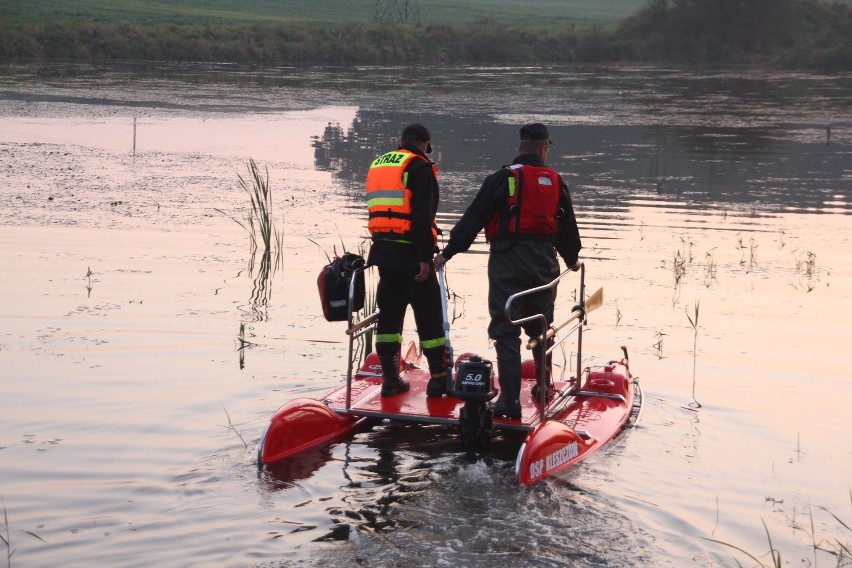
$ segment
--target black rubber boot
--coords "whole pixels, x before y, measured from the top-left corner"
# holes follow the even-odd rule
[[[536,377],[537,383],[532,387],[531,394],[535,401],[539,401],[539,378],[541,375],[541,349],[539,345],[532,351],[536,369]],[[554,390],[554,386],[552,382],[552,353],[547,355],[546,360],[546,369],[544,381],[546,388],[545,398],[548,399],[551,397]],[[548,349],[552,346],[554,342],[553,338],[549,338],[547,345]]]
[[[379,356],[382,369],[383,381],[381,392],[381,397],[389,397],[410,390],[410,383],[400,378],[399,373],[399,363],[398,356]]]
[[[519,400],[521,387],[521,364],[519,351],[514,348],[513,342],[519,346],[518,338],[512,338],[508,342],[496,341],[495,346],[497,353],[498,379],[500,386],[500,395],[492,407],[495,416],[500,416],[510,419],[516,420],[521,418],[521,405]]]
[[[521,417],[521,406],[518,399],[512,400],[512,397],[501,393],[497,400],[495,402],[492,407],[493,413],[495,417],[504,417],[513,420],[519,420]]]
[[[427,397],[432,398],[436,398],[441,397],[447,393],[447,369],[444,357],[445,353],[442,347],[436,352],[423,350],[427,355],[428,366],[430,371],[431,377],[427,385]]]
[[[537,384],[532,386],[531,392],[531,396],[535,402],[539,403],[540,399],[539,392],[540,392],[539,385]],[[545,400],[548,400],[553,397],[554,387],[553,383],[548,383],[545,388]]]
[[[447,383],[446,372],[443,371],[439,373],[433,373],[427,385],[426,393],[428,398],[438,398],[447,393]]]

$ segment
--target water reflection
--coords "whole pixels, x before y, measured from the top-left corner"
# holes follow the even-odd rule
[[[309,478],[324,465],[332,461],[331,445],[308,449],[296,458],[287,458],[260,468],[258,473],[266,490],[271,492],[285,490],[295,487],[298,482]]]
[[[430,484],[436,460],[442,460],[459,446],[457,442],[444,428],[381,423],[351,439],[335,444],[313,449],[295,458],[285,459],[260,469],[259,474],[265,490],[269,492],[299,491],[304,481],[321,476],[333,479],[336,487],[334,496],[318,496],[327,503],[324,508],[334,527],[311,540],[347,540],[351,527],[372,533],[397,527],[398,521],[394,518],[399,505],[426,490]],[[301,530],[318,529],[317,525],[298,529]]]
[[[259,252],[260,260],[259,264],[255,264],[258,253],[256,250],[250,259],[248,269],[249,275],[253,277],[251,293],[249,299],[249,307],[255,321],[268,321],[268,308],[272,290],[270,283],[279,265],[278,259],[281,257],[276,257],[276,261],[273,266],[272,254],[268,251]]]
[[[328,171],[333,173],[335,179],[341,183],[346,195],[355,200],[360,200],[369,164],[380,154],[396,147],[399,137],[401,125],[414,120],[413,116],[395,113],[374,112],[359,110],[351,125],[346,128],[336,123],[329,123],[321,136],[314,137],[312,144],[314,148],[314,167],[319,171]]]
[[[751,206],[770,212],[798,210],[849,214],[850,205],[849,145],[852,129],[848,97],[850,78],[799,74],[773,75],[752,70],[740,72],[698,72],[645,68],[528,67],[508,68],[481,67],[421,68],[403,89],[396,80],[399,71],[379,67],[327,72],[322,69],[260,69],[236,66],[125,66],[107,70],[85,66],[44,66],[35,72],[47,85],[36,92],[19,89],[20,82],[32,77],[32,70],[16,68],[0,74],[1,99],[12,101],[131,106],[204,112],[283,112],[335,105],[358,109],[352,123],[330,123],[313,139],[315,168],[333,173],[345,192],[358,202],[370,160],[394,145],[403,124],[417,120],[430,126],[442,179],[442,211],[463,211],[485,174],[512,160],[519,126],[531,120],[547,121],[557,145],[549,158],[552,166],[567,176],[579,204],[619,215],[632,199],[651,194],[665,202],[680,202],[723,209]],[[95,79],[139,88],[113,91],[108,99],[88,87]],[[159,91],[164,81],[173,86],[175,95],[167,98]]]
[[[247,349],[253,348],[256,344],[246,338],[252,336],[252,326],[247,324],[269,321],[268,309],[272,293],[271,281],[280,265],[281,256],[277,253],[274,263],[272,257],[272,253],[266,251],[260,252],[254,244],[247,269],[248,276],[252,279],[252,286],[247,306],[240,306],[240,310],[244,315],[240,323],[237,348],[240,370],[245,369],[245,358]],[[260,262],[257,264],[257,256],[260,256]],[[242,270],[237,274],[237,278],[243,272]],[[246,329],[250,330],[247,336]]]
[[[272,563],[289,554],[318,565],[362,559],[372,565],[691,565],[722,565],[704,539],[719,521],[718,537],[759,552],[766,545],[765,525],[793,556],[806,545],[785,532],[809,503],[828,505],[848,497],[835,472],[848,470],[846,411],[848,364],[842,356],[849,277],[848,247],[850,111],[850,78],[633,69],[592,70],[544,68],[418,69],[414,83],[399,86],[399,70],[225,70],[230,85],[210,84],[203,70],[181,79],[172,69],[149,81],[103,78],[102,69],[27,86],[33,78],[0,70],[0,110],[8,191],[4,195],[8,264],[18,267],[5,275],[9,329],[0,352],[11,379],[3,399],[11,428],[66,430],[77,443],[68,475],[54,481],[52,494],[81,496],[47,503],[29,444],[7,445],[12,467],[5,483],[23,527],[46,526],[57,546],[18,550],[39,565],[55,565],[68,555],[125,558],[129,548],[178,565],[186,556],[186,535],[206,535],[192,552],[201,564]],[[274,147],[274,169],[286,169],[310,205],[288,220],[288,230],[334,241],[333,219],[343,215],[339,194],[365,217],[361,194],[369,161],[395,143],[399,126],[416,118],[430,124],[441,174],[444,229],[463,211],[485,174],[513,158],[518,125],[533,118],[549,122],[557,144],[551,160],[573,187],[589,257],[614,259],[595,266],[615,313],[595,315],[589,341],[604,352],[622,340],[635,351],[636,371],[652,385],[651,408],[627,444],[613,443],[576,473],[574,485],[549,484],[522,492],[509,481],[517,443],[495,447],[494,462],[465,465],[456,459],[456,437],[381,427],[257,477],[251,450],[197,464],[195,456],[221,409],[219,397],[246,402],[239,412],[259,430],[276,404],[296,396],[321,392],[333,381],[336,350],[317,341],[304,361],[278,358],[276,349],[257,349],[258,370],[234,378],[231,359],[219,366],[223,330],[243,320],[245,342],[272,336],[290,349],[296,340],[280,337],[280,322],[296,321],[316,305],[314,278],[288,281],[301,296],[271,297],[275,266],[256,256],[247,271],[245,249],[215,245],[224,256],[196,270],[194,231],[234,234],[198,213],[232,205],[231,180],[247,148]],[[233,112],[233,123],[213,151],[182,136],[163,136],[158,151],[125,161],[130,142],[106,146],[91,124],[129,125],[129,120],[110,122],[123,106],[146,109],[168,135]],[[142,493],[126,520],[143,531],[76,531],[83,510],[104,526],[104,474],[121,493],[129,474]],[[464,339],[482,337],[477,318],[488,314],[475,294],[485,281],[478,256],[450,275],[451,285],[472,298],[454,332]],[[74,290],[85,300],[89,289],[109,302],[68,312],[64,274],[72,274]],[[684,313],[701,300],[697,393],[693,381],[696,347]],[[210,482],[188,488],[183,475],[164,483],[163,470],[207,471]],[[125,196],[157,205],[120,216],[106,203]],[[172,424],[165,439],[144,425],[153,415],[149,395]],[[764,490],[790,506],[781,519],[763,507]],[[125,271],[128,250],[143,263],[156,261],[153,272]],[[111,247],[89,228],[127,229]],[[345,547],[303,546],[304,540],[345,538]],[[807,459],[786,461],[801,431]],[[200,293],[233,272],[222,297]],[[114,448],[136,448],[151,457],[141,464]],[[283,124],[274,137],[257,137],[258,125]],[[107,428],[116,434],[110,448],[91,437]],[[802,385],[814,392],[836,393],[811,405]],[[266,498],[260,507],[243,498],[248,487]],[[95,274],[84,291],[79,285],[90,262]],[[304,240],[293,253],[317,259]],[[179,383],[199,394],[188,398],[173,390]],[[275,119],[294,109],[311,111],[283,121]],[[690,394],[704,405],[700,412],[688,408]],[[162,240],[150,232],[181,227]],[[45,203],[42,196],[59,191],[66,197]],[[188,332],[175,351],[173,332]],[[211,498],[226,500],[211,516]],[[177,282],[194,292],[175,296]],[[828,539],[849,533],[827,528]],[[106,407],[121,414],[96,417]],[[46,419],[29,416],[37,405]]]
[[[793,210],[850,213],[849,151],[845,145],[827,143],[825,125],[812,123],[769,125],[765,121],[719,120],[717,124],[688,125],[656,124],[657,119],[639,124],[550,123],[556,145],[550,159],[551,165],[566,176],[577,200],[584,207],[618,214],[633,200],[655,195],[659,199],[721,209],[751,207],[774,213]],[[514,158],[518,123],[504,123],[489,113],[463,114],[423,112],[416,117],[431,128],[442,182],[442,210],[461,213],[485,175]],[[331,172],[357,207],[369,162],[392,143],[402,118],[378,110],[360,109],[351,125],[329,124],[321,136],[314,138],[315,168]],[[768,101],[753,99],[752,111],[756,116],[767,111]],[[698,94],[690,93],[691,99],[682,99],[680,112],[688,112]],[[635,111],[652,115],[658,112],[653,106],[638,106]],[[715,89],[713,82],[693,85],[693,89]],[[725,111],[725,100],[713,107],[717,113]],[[852,118],[847,117],[846,132],[852,123]]]

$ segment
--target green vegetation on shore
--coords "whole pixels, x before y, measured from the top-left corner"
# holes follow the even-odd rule
[[[848,3],[827,3],[814,0],[650,0],[638,11],[616,23],[606,24],[590,15],[571,25],[570,12],[556,10],[552,15],[544,8],[556,6],[556,0],[532,0],[541,13],[525,10],[525,19],[514,21],[502,10],[511,6],[506,0],[484,0],[467,4],[490,7],[501,17],[457,18],[447,23],[424,17],[435,10],[438,2],[403,0],[352,3],[351,20],[343,21],[344,7],[329,1],[324,19],[303,17],[292,1],[251,0],[237,13],[223,0],[184,0],[167,4],[122,0],[106,5],[87,0],[53,0],[36,3],[38,10],[23,2],[8,6],[8,0],[0,0],[0,61],[59,60],[115,60],[229,62],[268,65],[383,65],[406,64],[533,64],[589,62],[638,62],[692,65],[754,64],[799,68],[852,68],[852,9]],[[609,0],[609,4],[627,12],[636,0]],[[462,0],[446,0],[440,5],[458,10]]]
[[[617,33],[624,39],[623,52],[638,60],[712,64],[738,63],[743,64],[767,63],[780,67],[852,69],[852,9],[848,3],[830,3],[811,0],[655,0],[650,0],[645,8],[621,24]]]
[[[588,25],[615,25],[641,8],[648,0],[523,0],[522,4],[514,0],[327,0],[315,1],[293,0],[146,0],[34,0],[0,0],[0,18],[10,22],[60,20],[106,24],[129,22],[144,26],[171,25],[236,25],[271,24],[292,21],[303,21],[342,24],[346,23],[402,20],[420,24],[472,23],[486,18],[501,24],[562,26],[575,24]]]

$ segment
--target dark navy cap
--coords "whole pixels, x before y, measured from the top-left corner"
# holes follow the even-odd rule
[[[555,142],[550,139],[547,127],[541,123],[533,123],[522,126],[520,130],[520,140],[542,140],[547,139],[551,145]]]
[[[417,140],[421,142],[431,142],[431,136],[429,131],[425,126],[420,123],[415,123],[407,126],[403,129],[401,137],[404,138]]]
[[[414,123],[406,126],[403,130],[401,135],[401,139],[414,140],[427,143],[426,153],[431,153],[432,149],[430,142],[431,140],[431,136],[429,131],[425,126],[420,123]]]

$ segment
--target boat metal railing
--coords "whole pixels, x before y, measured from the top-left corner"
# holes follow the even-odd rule
[[[512,315],[512,305],[520,299],[533,294],[550,291],[555,294],[555,289],[563,278],[575,271],[571,269],[567,269],[549,283],[513,294],[507,299],[504,310],[506,321],[512,325],[520,325],[538,319],[541,323],[542,334],[536,338],[532,338],[527,344],[528,349],[539,349],[541,363],[537,379],[540,408],[545,408],[547,397],[547,356],[576,330],[577,334],[577,350],[575,382],[566,392],[562,393],[561,398],[567,399],[574,394],[579,391],[582,374],[582,333],[585,320],[585,265],[581,261],[579,265],[580,279],[579,302],[573,306],[571,316],[560,324],[553,326],[543,313],[529,315],[514,319]],[[576,319],[576,323],[569,331],[557,337],[557,332]],[[558,399],[549,407],[561,406]],[[549,344],[552,337],[553,343]]]
[[[357,322],[353,321],[358,310],[353,310],[355,303],[355,299],[356,283],[358,279],[359,273],[364,273],[371,267],[368,265],[353,271],[352,277],[350,281],[347,308],[348,316],[346,333],[349,337],[348,346],[348,358],[346,384],[346,410],[348,411],[351,407],[351,389],[353,376],[355,340],[359,338],[363,335],[372,331],[376,328],[379,313],[378,309]],[[365,361],[368,354],[365,351]]]
[[[571,316],[555,326],[541,313],[524,316],[517,319],[512,318],[513,305],[520,299],[530,295],[555,289],[563,278],[576,271],[568,268],[549,283],[513,294],[507,299],[504,310],[507,322],[512,325],[519,325],[536,319],[541,322],[542,334],[526,343],[529,349],[540,349],[541,361],[546,362],[549,355],[576,331],[577,337],[576,372],[573,385],[548,406],[555,411],[574,396],[583,394],[580,390],[582,375],[582,339],[583,327],[586,321],[585,276],[585,265],[581,262],[579,266],[580,279],[579,302],[572,307]],[[375,330],[379,313],[378,309],[356,322],[356,314],[361,310],[354,310],[356,283],[359,274],[369,270],[370,265],[354,270],[349,288],[348,301],[348,316],[346,333],[349,337],[346,380],[346,410],[351,409],[352,383],[354,376],[354,367],[355,341],[365,334]],[[539,370],[538,385],[544,385],[546,381],[547,365],[542,363]],[[546,408],[547,388],[538,388],[541,408]],[[559,332],[575,319],[576,323],[566,333]],[[596,294],[603,292],[599,290]]]

